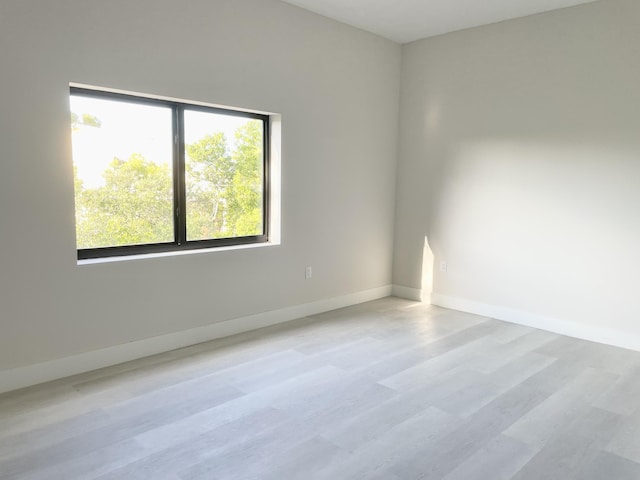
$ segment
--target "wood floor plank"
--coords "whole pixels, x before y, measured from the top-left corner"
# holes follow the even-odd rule
[[[525,354],[531,352],[552,341],[556,336],[547,332],[534,330],[518,336],[507,342],[501,343],[495,334],[491,337],[498,342],[498,346],[482,353],[474,358],[472,368],[483,373],[491,373],[510,364],[513,359],[521,357]]]
[[[286,415],[274,409],[262,409],[187,440],[171,447],[151,454],[143,458],[105,474],[97,477],[101,480],[140,479],[162,479],[166,476],[179,477],[178,473],[186,468],[204,461],[219,451],[227,451],[231,446],[249,441],[264,432],[274,428],[288,421]]]
[[[637,400],[640,399],[640,367],[634,364],[630,364],[628,372],[623,373],[613,386],[594,402],[594,406],[627,416],[632,415],[640,409],[640,402]]]
[[[62,419],[58,422],[53,424],[38,428],[34,428],[17,434],[10,434],[6,433],[0,437],[0,461],[6,461],[10,458],[25,454],[31,451],[56,444],[63,440],[74,437],[98,428],[105,427],[112,423],[112,419],[103,410],[96,410],[85,413],[79,413],[77,416],[66,419]]]
[[[559,432],[561,432],[576,420],[592,411],[590,403],[617,380],[609,373],[588,369],[579,375],[571,382],[554,394],[533,410],[525,415],[506,430],[505,434],[529,444],[541,448],[551,438]]]
[[[498,397],[469,417],[461,419],[445,431],[440,433],[436,439],[418,452],[405,452],[393,467],[392,471],[401,478],[422,479],[440,479],[452,471],[510,426],[539,405],[548,397],[546,392],[532,388],[521,383]]]
[[[370,442],[356,448],[342,461],[327,465],[316,474],[317,478],[328,479],[342,478],[356,480],[368,478],[393,466],[408,455],[419,456],[421,451],[439,441],[440,437],[449,429],[457,425],[460,421],[453,416],[434,407],[428,408],[391,429]],[[401,475],[400,478],[408,478]]]
[[[315,433],[312,428],[300,421],[290,419],[275,428],[256,433],[242,442],[234,443],[224,448],[215,450],[210,454],[180,472],[179,477],[185,480],[197,480],[251,478],[261,478],[265,472],[270,471],[281,459],[285,452],[305,444],[315,437]]]
[[[210,406],[228,401],[241,395],[238,391],[229,386],[222,385],[202,392],[194,392],[187,398],[177,397],[159,405],[154,403],[147,403],[145,412],[141,411],[137,402],[134,409],[130,411],[125,406],[119,405],[113,407],[117,414],[109,424],[72,437],[63,439],[57,443],[30,451],[2,462],[2,469],[3,475],[25,475],[30,469],[40,469],[46,466],[67,461],[71,458],[75,458],[133,437],[138,434],[165,423],[169,423],[185,416],[192,414]]]
[[[135,441],[129,439],[108,445],[103,448],[91,450],[85,454],[77,456],[73,455],[56,462],[45,463],[36,468],[35,466],[25,471],[20,471],[13,475],[3,476],[2,478],[17,480],[43,480],[60,479],[89,480],[114,469],[128,464],[134,461],[147,456],[148,452]]]
[[[466,480],[473,479],[510,480],[537,452],[533,447],[503,435],[498,435],[488,442],[443,478],[443,480]]]
[[[557,479],[571,478],[608,443],[623,422],[621,416],[601,409],[589,408],[584,414],[570,422],[564,424],[565,428],[558,430],[543,444],[539,445],[540,451],[512,478],[516,480],[530,480],[542,478]]]
[[[587,459],[583,466],[575,472],[571,472],[571,478],[578,480],[599,480],[604,479],[627,480],[636,480],[640,478],[640,464],[604,451],[598,451],[589,459]]]
[[[625,416],[625,421],[608,444],[604,449],[605,451],[625,458],[635,462],[640,463],[640,411],[636,411],[633,415]]]
[[[261,480],[280,480],[288,478],[299,479],[310,479],[325,466],[344,459],[349,453],[330,442],[318,437],[314,437],[304,442],[300,443],[292,448],[283,451],[273,459],[271,464],[268,469],[262,470],[257,477]]]
[[[512,359],[511,363],[504,366],[490,374],[483,374],[477,373],[474,378],[450,394],[435,401],[434,404],[445,411],[456,414],[463,417],[467,417],[475,413],[495,399],[512,388],[553,363],[554,359],[533,353],[528,353],[518,358]],[[475,371],[472,363],[471,368]]]

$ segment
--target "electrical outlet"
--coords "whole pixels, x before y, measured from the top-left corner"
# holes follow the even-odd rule
[[[448,269],[448,265],[446,261],[444,261],[444,260],[440,262],[440,271],[444,273],[447,273]]]
[[[305,269],[305,279],[309,279],[312,278],[312,268],[311,266],[307,266]]]

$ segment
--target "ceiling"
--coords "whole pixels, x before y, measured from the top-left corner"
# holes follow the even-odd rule
[[[467,28],[483,25],[590,2],[595,0],[283,0],[288,3],[382,36],[400,43],[405,43],[424,38]]]

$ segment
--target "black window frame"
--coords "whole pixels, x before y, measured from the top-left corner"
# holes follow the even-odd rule
[[[172,110],[173,160],[172,164],[173,180],[173,208],[174,240],[169,242],[77,249],[77,259],[82,260],[192,250],[230,246],[237,246],[269,242],[270,182],[270,118],[268,114],[263,114],[165,99],[79,87],[70,86],[70,95],[104,99],[147,105],[158,105],[168,107]],[[257,235],[199,240],[187,240],[186,211],[184,118],[185,110],[198,111],[261,120],[263,127],[263,234]]]

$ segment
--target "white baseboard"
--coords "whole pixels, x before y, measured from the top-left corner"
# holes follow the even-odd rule
[[[355,293],[238,318],[200,327],[105,348],[33,365],[0,371],[0,393],[6,392],[114,365],[160,353],[261,328],[336,309],[390,296],[393,288],[389,285]]]
[[[428,303],[429,298],[424,298],[422,290],[420,289],[398,285],[392,285],[392,294],[393,296],[409,300],[421,302],[423,301]]]
[[[432,293],[431,298],[431,304],[446,308],[475,314],[526,326],[567,336],[636,351],[640,351],[640,336],[630,334],[617,330],[580,324],[572,321],[538,315],[505,307],[481,303],[461,298]]]

